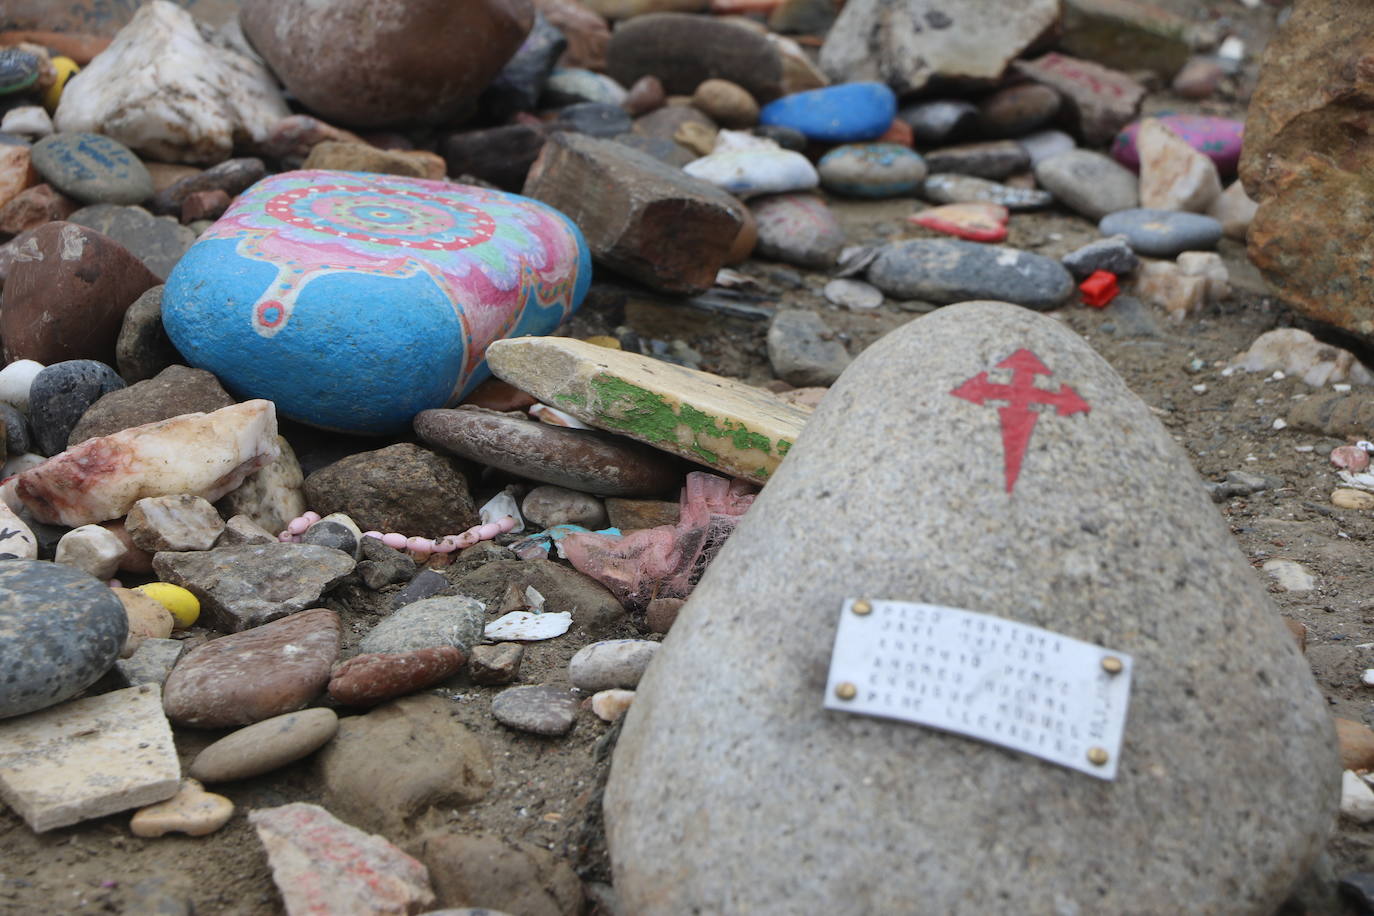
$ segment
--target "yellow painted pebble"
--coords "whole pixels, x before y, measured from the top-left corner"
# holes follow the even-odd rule
[[[618,350],[622,349],[621,343],[617,338],[607,335],[593,335],[585,339],[585,342],[597,346],[609,349]]]
[[[54,113],[61,98],[61,94],[68,80],[80,70],[79,65],[71,58],[64,56],[53,56],[50,61],[58,73],[54,83],[45,91],[42,102],[49,113]]]
[[[186,589],[170,583],[154,582],[134,589],[161,603],[172,614],[177,628],[182,629],[189,627],[195,623],[200,613],[200,604],[196,596]]]

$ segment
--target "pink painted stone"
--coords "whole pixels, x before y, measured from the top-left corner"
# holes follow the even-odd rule
[[[461,650],[451,645],[397,653],[374,653],[357,656],[342,663],[335,670],[328,686],[329,696],[339,703],[351,706],[372,706],[385,700],[415,692],[450,677],[463,667],[467,659]]]
[[[288,914],[396,914],[402,916],[424,912],[436,902],[426,866],[380,836],[366,833],[339,820],[321,807],[303,802],[252,811],[248,816],[266,850],[268,861]]]
[[[1187,143],[1213,160],[1222,176],[1227,177],[1235,173],[1241,150],[1244,130],[1244,122],[1225,118],[1196,115],[1175,114],[1158,116],[1158,120]],[[1143,118],[1130,124],[1115,137],[1110,153],[1115,159],[1133,170],[1139,170],[1140,163],[1137,141]]]
[[[1346,469],[1354,473],[1358,473],[1368,469],[1370,462],[1370,457],[1368,452],[1358,446],[1345,445],[1335,448],[1330,455],[1330,460],[1335,467]]]

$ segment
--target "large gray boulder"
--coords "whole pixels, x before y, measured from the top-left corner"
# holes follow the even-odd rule
[[[820,913],[1271,913],[1322,848],[1337,807],[1340,766],[1326,705],[1260,579],[1244,560],[1185,457],[1147,408],[1087,344],[1056,321],[1005,303],[975,302],[948,307],[896,330],[863,353],[838,381],[682,611],[637,692],[617,747],[604,802],[616,887],[629,913],[783,913]],[[948,732],[823,708],[830,655],[843,600],[860,596],[946,605],[1012,619],[1132,655],[1134,680],[1116,779],[1111,782]],[[1013,383],[1013,371],[996,367],[1014,355],[1024,398],[1056,404],[1037,408],[1020,463],[1004,461],[1004,441],[1014,443],[1016,403],[976,389]],[[1033,377],[1025,349],[1050,371]],[[740,613],[762,601],[777,612]]]

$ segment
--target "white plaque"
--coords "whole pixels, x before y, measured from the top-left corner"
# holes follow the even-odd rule
[[[1029,754],[1109,781],[1115,778],[1127,712],[1132,669],[1131,656],[1030,625],[967,610],[910,602],[866,599],[845,601],[836,635],[824,704],[829,709],[892,718],[945,730]]]

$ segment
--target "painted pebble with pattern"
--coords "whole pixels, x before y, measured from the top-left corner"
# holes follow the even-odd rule
[[[1235,174],[1241,151],[1244,131],[1243,121],[1210,116],[1181,114],[1160,115],[1157,119],[1192,147],[1212,159],[1223,177]],[[1138,171],[1140,163],[1137,141],[1143,119],[1132,122],[1115,137],[1111,147],[1111,156],[1124,165]]]
[[[161,306],[167,333],[192,365],[214,372],[237,396],[273,399],[281,414],[309,424],[352,433],[381,434],[402,431],[418,411],[453,404],[489,375],[484,360],[487,345],[500,338],[552,332],[580,303],[590,282],[590,255],[579,229],[558,210],[521,196],[469,186],[384,175],[314,170],[277,174],[249,188],[185,255],[169,278]]]

